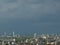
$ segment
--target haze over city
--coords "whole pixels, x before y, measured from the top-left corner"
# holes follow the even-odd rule
[[[24,34],[38,33],[50,33],[48,34],[58,33],[59,35],[60,31],[60,0],[0,0],[0,33],[4,33],[5,32],[9,33],[12,32]]]

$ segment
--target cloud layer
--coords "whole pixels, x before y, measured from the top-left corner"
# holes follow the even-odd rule
[[[59,17],[60,17],[60,0],[0,0],[0,24],[2,24],[3,25],[2,27],[1,30],[4,30],[3,28],[4,28],[3,26],[6,26],[6,28],[8,27],[8,29],[5,29],[5,30],[10,30],[10,26],[11,26],[11,28],[15,28],[15,26],[18,27],[20,26],[22,29],[21,30],[24,30],[25,29],[27,31],[27,30],[30,30],[30,29],[33,30],[33,33],[34,31],[38,30],[37,32],[39,32],[39,30],[41,31],[41,30],[43,30],[42,32],[44,32],[44,31],[46,29],[47,32],[48,32],[48,30],[51,30],[52,31],[52,30],[59,30],[60,29],[59,27],[60,27],[60,18]],[[19,32],[20,28],[16,28],[16,31],[18,29]],[[20,24],[24,24],[23,26],[21,25]],[[15,23],[15,22],[17,22]],[[23,23],[23,22],[25,22]],[[11,25],[9,26],[9,25]],[[27,27],[29,27],[27,28]],[[34,28],[34,27],[36,27]],[[23,29],[23,28],[25,28]],[[18,23],[19,22],[19,23]],[[3,23],[4,23],[4,24]],[[13,23],[14,23],[14,24]],[[18,25],[19,24],[19,25]],[[14,25],[15,25],[15,26]],[[17,25],[17,26],[16,25]],[[1,26],[0,26],[1,27]],[[22,27],[21,26],[22,26]],[[24,27],[25,26],[25,27]],[[32,27],[33,27],[33,28]],[[29,28],[29,29],[28,29]],[[24,32],[24,31],[23,32]],[[54,31],[53,32],[54,32]]]
[[[6,17],[9,16],[10,18],[10,16],[13,17],[17,16],[20,17],[26,18],[30,17],[30,19],[33,15],[33,17],[38,16],[50,14],[58,14],[60,10],[60,1],[58,0],[0,0],[0,14],[1,12],[0,16],[4,15],[8,15],[4,17]]]

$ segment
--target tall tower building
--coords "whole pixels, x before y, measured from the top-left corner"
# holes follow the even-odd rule
[[[7,35],[5,31],[4,34],[5,38]]]
[[[15,35],[13,31],[13,33],[13,38]]]
[[[38,37],[37,36],[37,33],[34,33],[34,38]]]

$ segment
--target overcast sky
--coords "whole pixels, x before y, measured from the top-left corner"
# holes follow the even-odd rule
[[[13,31],[17,33],[19,32],[20,33],[25,33],[23,34],[32,33],[36,33],[34,32],[39,33],[51,33],[49,34],[54,33],[60,33],[60,0],[0,0],[0,32],[13,32]]]

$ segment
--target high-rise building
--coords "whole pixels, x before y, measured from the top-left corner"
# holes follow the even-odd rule
[[[5,38],[7,35],[5,31],[4,34]]]
[[[38,37],[37,36],[37,33],[34,33],[34,38]]]
[[[15,34],[13,31],[13,36],[14,38]]]

